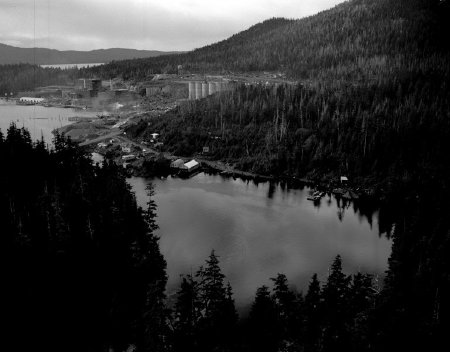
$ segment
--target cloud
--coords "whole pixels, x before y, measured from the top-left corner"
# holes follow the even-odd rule
[[[0,42],[26,47],[39,46],[66,50],[70,49],[83,50],[114,47],[161,50],[189,50],[224,39],[263,20],[274,17],[301,18],[334,6],[342,0],[217,0],[41,0],[0,0]]]

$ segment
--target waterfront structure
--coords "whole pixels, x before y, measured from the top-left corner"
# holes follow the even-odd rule
[[[200,163],[195,160],[192,160],[184,164],[183,170],[188,172],[192,172],[196,170],[200,167]]]
[[[27,104],[36,104],[44,102],[45,99],[44,98],[30,97],[21,97],[19,100],[20,103]]]

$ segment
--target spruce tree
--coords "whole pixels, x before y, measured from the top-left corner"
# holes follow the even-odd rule
[[[308,290],[304,302],[304,326],[303,335],[305,351],[317,351],[321,343],[321,326],[322,322],[321,291],[320,283],[316,274],[314,274],[309,284]]]
[[[327,281],[322,290],[322,306],[324,317],[324,324],[323,347],[325,351],[341,350],[347,348],[349,343],[348,320],[349,320],[348,301],[349,285],[351,277],[347,277],[342,271],[342,260],[339,254],[333,261]]]
[[[255,299],[250,310],[248,325],[249,323],[249,331],[248,336],[251,351],[273,352],[278,351],[278,349],[281,344],[281,327],[279,323],[279,317],[276,303],[273,298],[267,286],[263,286],[257,289]]]

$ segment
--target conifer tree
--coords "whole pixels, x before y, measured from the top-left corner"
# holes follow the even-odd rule
[[[318,350],[321,343],[322,310],[321,303],[321,289],[317,274],[314,274],[309,284],[308,290],[304,302],[304,327],[303,334],[305,350],[308,351],[314,351]]]
[[[251,351],[276,352],[281,344],[281,328],[279,323],[279,319],[276,302],[274,300],[267,286],[263,286],[257,289],[255,299],[252,305],[249,317],[249,340]]]

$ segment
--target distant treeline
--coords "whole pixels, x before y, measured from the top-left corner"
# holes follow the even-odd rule
[[[9,97],[11,93],[16,94],[21,91],[30,91],[38,87],[53,85],[73,85],[75,79],[81,77],[81,71],[75,68],[62,70],[58,68],[43,68],[37,65],[27,64],[13,64],[11,65],[0,65],[0,97],[4,97],[6,93]]]

